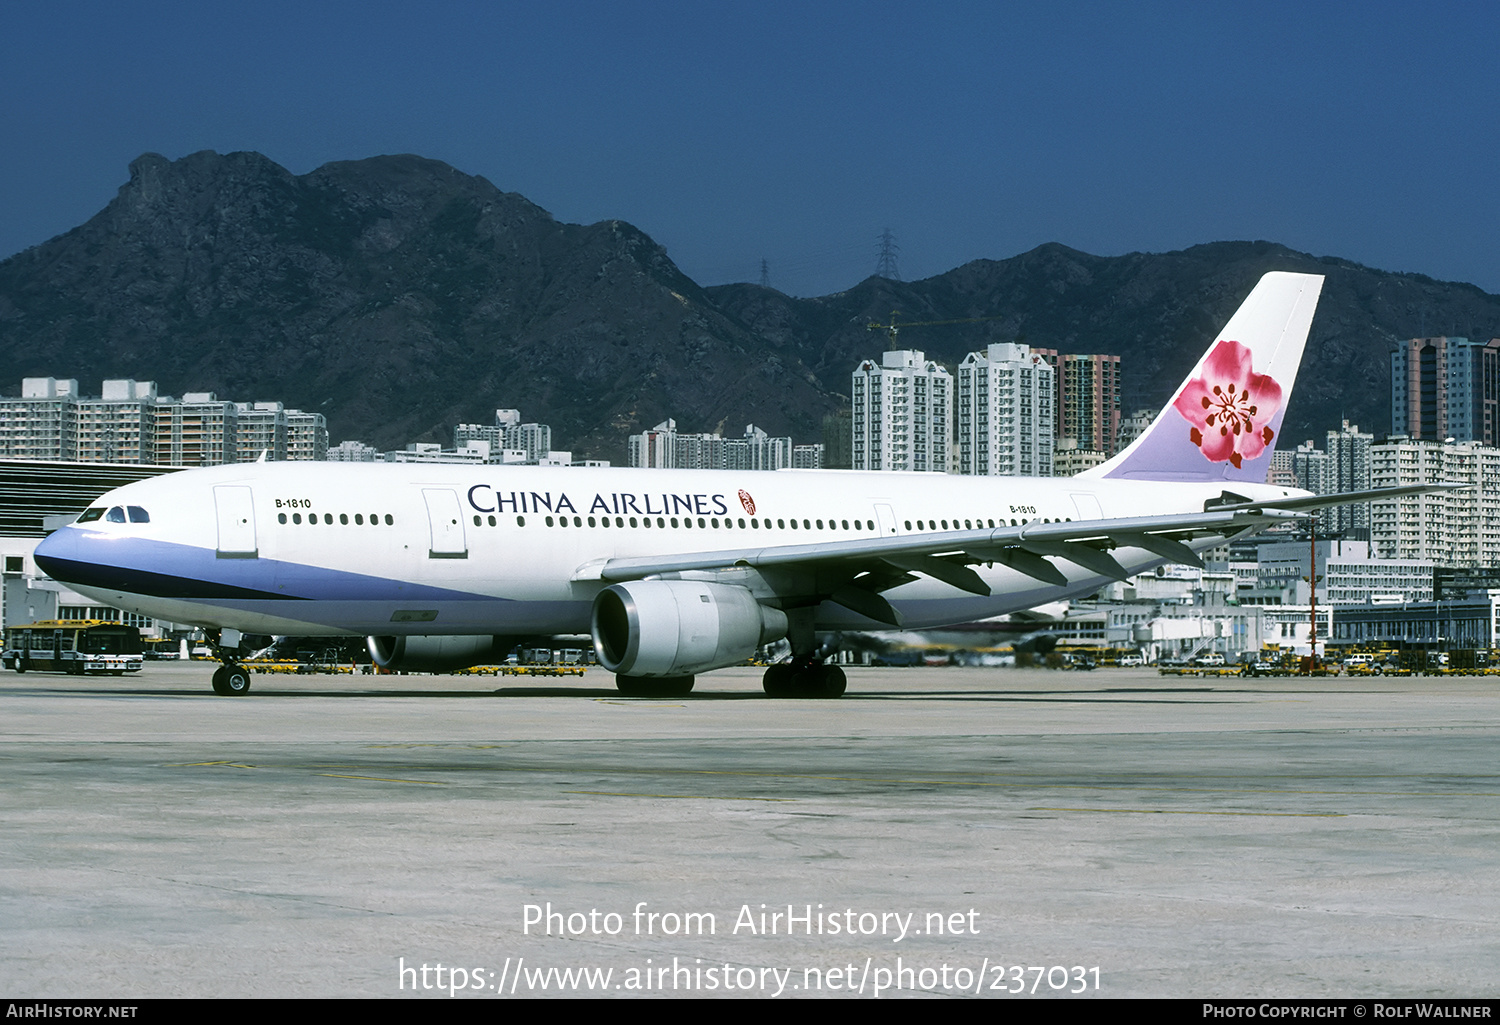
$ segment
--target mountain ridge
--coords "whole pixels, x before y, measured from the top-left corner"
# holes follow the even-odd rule
[[[1329,276],[1282,436],[1301,439],[1349,418],[1376,432],[1389,428],[1389,344],[1435,325],[1500,336],[1500,299],[1473,286],[1381,271],[1263,241],[1206,243],[1172,253],[1098,257],[1052,242],[1005,260],[980,259],[915,283],[871,277],[829,297],[797,298],[754,284],[699,286],[648,235],[621,219],[582,225],[560,222],[524,197],[438,161],[409,154],[333,162],[297,176],[261,154],[202,151],[174,161],[153,153],[136,158],[116,197],[88,222],[0,262],[0,353],[14,375],[0,389],[12,394],[25,376],[77,377],[88,389],[107,376],[157,380],[164,392],[209,391],[242,401],[277,400],[328,416],[331,439],[360,438],[386,449],[414,440],[448,440],[454,423],[490,420],[494,407],[519,407],[526,419],[552,423],[557,445],[623,463],[625,436],[671,416],[686,430],[738,431],[748,422],[801,441],[818,440],[821,417],[844,401],[854,365],[884,349],[885,336],[866,327],[898,310],[906,321],[994,317],[981,323],[904,330],[899,342],[954,366],[969,350],[1014,339],[1071,352],[1115,352],[1122,357],[1124,409],[1161,405],[1261,273],[1271,269],[1316,271]]]

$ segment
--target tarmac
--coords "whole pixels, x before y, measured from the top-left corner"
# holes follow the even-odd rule
[[[689,699],[623,699],[602,670],[558,683],[486,677],[258,676],[248,697],[213,696],[209,663],[149,663],[140,677],[100,679],[0,672],[0,994],[7,998],[298,997],[503,998],[540,995],[1113,997],[1272,998],[1493,998],[1500,994],[1500,684],[1484,678],[1263,679],[1159,677],[1153,670],[849,669],[849,695],[838,701],[764,698],[753,668],[707,674]]]

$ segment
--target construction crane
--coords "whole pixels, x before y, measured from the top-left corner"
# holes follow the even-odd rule
[[[887,333],[890,350],[896,350],[899,331],[904,328],[918,326],[939,326],[972,323],[1006,319],[1005,315],[930,321],[918,321],[898,322],[899,311],[892,310],[889,324],[871,321],[867,325],[867,330],[881,330]]]

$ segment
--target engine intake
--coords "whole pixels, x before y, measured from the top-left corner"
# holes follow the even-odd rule
[[[751,657],[760,646],[785,637],[788,627],[784,612],[761,604],[742,586],[685,580],[631,581],[610,586],[596,596],[592,612],[592,635],[598,660],[607,670],[629,677],[665,677],[684,676],[727,666]]]
[[[514,639],[492,635],[416,635],[412,636],[371,636],[367,638],[367,646],[373,661],[382,668],[392,670],[440,672],[463,668],[482,663],[504,659],[516,643]]]

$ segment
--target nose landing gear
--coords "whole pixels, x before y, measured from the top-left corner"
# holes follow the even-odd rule
[[[237,663],[228,661],[213,673],[212,682],[213,689],[216,694],[228,696],[237,696],[245,694],[250,690],[251,680],[249,672]]]

